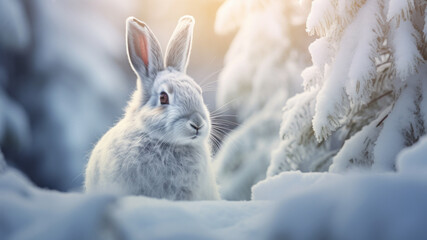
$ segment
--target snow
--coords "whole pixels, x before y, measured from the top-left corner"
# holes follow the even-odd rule
[[[284,172],[278,175],[269,178],[265,180],[260,182],[253,187],[252,192],[252,200],[280,200],[287,195],[293,192],[296,192],[300,190],[303,190],[315,184],[319,184],[322,185],[322,182],[328,181],[338,175],[330,173],[303,173],[300,171],[291,171],[287,172]]]
[[[391,21],[394,18],[399,18],[398,22],[401,19],[407,19],[410,15],[410,11],[414,9],[415,5],[414,4],[414,0],[403,0],[405,1],[399,0],[390,0],[388,4],[387,19],[387,21]]]
[[[347,97],[345,94],[344,89],[347,76],[351,62],[351,56],[353,55],[357,37],[356,35],[357,25],[353,25],[353,27],[346,29],[341,40],[333,63],[330,70],[325,72],[325,77],[327,80],[323,84],[316,98],[315,114],[313,118],[313,128],[319,142],[327,138],[331,133],[339,127],[339,120],[345,115],[348,110],[348,104]],[[315,9],[313,4],[312,10]],[[318,54],[316,51],[314,54]]]
[[[417,68],[419,64],[423,59],[417,47],[417,42],[421,39],[418,32],[414,27],[411,21],[400,21],[396,28],[391,31],[391,46],[394,51],[394,56],[397,75],[402,81],[406,80],[409,76],[415,73]]]
[[[166,200],[132,196],[120,198],[112,195],[108,195],[73,193],[64,193],[36,188],[16,170],[10,169],[0,175],[0,209],[2,213],[0,217],[0,239],[142,239],[204,239],[265,239],[265,224],[271,204],[265,201],[243,202],[210,201],[190,202],[174,202]]]
[[[138,239],[142,235],[146,239],[264,239],[265,231],[265,219],[272,205],[263,201],[243,202],[212,201],[192,202],[172,202],[165,200],[159,200],[140,197],[128,197],[120,200],[117,209],[114,210],[113,217],[125,234],[128,239]]]
[[[391,112],[385,120],[383,128],[377,139],[374,149],[374,161],[372,168],[379,171],[388,171],[396,169],[395,163],[397,154],[404,148],[413,144],[416,139],[418,139],[423,132],[424,127],[422,121],[420,121],[414,113],[419,112],[419,103],[417,102],[420,98],[421,93],[419,92],[418,85],[421,80],[420,76],[413,76],[408,82],[407,87],[403,89]]]
[[[314,87],[318,87],[321,82],[322,82],[323,78],[323,74],[322,70],[324,70],[319,68],[318,67],[314,65],[304,69],[301,73],[301,77],[303,78],[303,86],[305,90],[309,90]]]
[[[404,149],[398,154],[396,162],[396,166],[398,171],[400,172],[409,174],[414,173],[425,174],[427,171],[427,134],[419,139],[419,141],[410,147]]]
[[[372,94],[371,80],[376,76],[376,68],[375,61],[377,46],[377,39],[381,32],[376,15],[380,8],[376,0],[368,0],[359,10],[353,21],[345,29],[339,42],[330,71],[330,75],[325,71],[325,80],[317,97],[316,110],[313,120],[313,127],[318,141],[325,139],[342,124],[342,121],[350,108],[348,100],[355,105],[362,104],[366,104],[369,100]],[[313,62],[316,66],[321,67],[326,60],[318,60],[319,56],[328,56],[323,52],[323,48],[317,47],[311,50]],[[332,38],[328,40],[333,42]],[[317,64],[323,64],[318,66]]]
[[[103,196],[101,195],[93,196],[74,193],[63,193],[39,189],[35,187],[24,177],[17,170],[9,169],[0,176],[0,210],[2,213],[0,216],[0,237],[3,239],[98,239],[108,229],[105,220],[108,208],[114,199],[112,196]]]
[[[324,69],[325,65],[325,64],[330,63],[332,56],[332,52],[333,50],[330,41],[327,37],[317,38],[314,42],[313,41],[310,45],[308,49],[312,59],[313,65],[317,67],[322,70]]]
[[[281,141],[278,147],[272,153],[271,161],[267,171],[267,176],[273,176],[283,171],[300,170],[304,172],[313,171],[326,171],[330,163],[330,158],[336,151],[336,144],[331,144],[335,141],[335,137],[332,137],[322,143],[318,143],[314,135],[311,120],[315,110],[315,98],[319,91],[319,87],[312,87],[304,92],[296,95],[288,100],[282,111],[282,121],[280,129],[280,135]]]
[[[344,83],[340,78],[346,73],[345,62],[349,63],[345,54],[337,56],[336,64],[333,68],[330,78],[324,84],[316,97],[315,113],[312,120],[313,127],[317,140],[320,142],[326,139],[340,126],[340,121],[349,112],[349,102],[345,94]]]
[[[274,236],[275,239],[318,239],[323,237],[327,239],[423,239],[427,231],[424,225],[427,219],[426,214],[427,186],[425,174],[408,174],[398,173],[378,174],[356,173],[345,175],[329,173],[312,173],[286,172],[259,183],[253,187],[253,200],[279,200],[269,224],[269,236]]]
[[[413,166],[420,164],[419,160],[409,161],[414,158],[425,156],[427,139],[423,138],[419,144],[407,149],[399,156],[401,169],[396,173],[361,173],[355,172],[346,174],[286,172],[263,181],[253,187],[252,201],[243,201],[235,202],[223,201],[175,202],[138,196],[119,197],[111,195],[72,193],[63,193],[37,188],[18,172],[10,168],[6,172],[0,173],[0,223],[0,238],[5,239],[187,239],[316,239],[323,236],[329,239],[423,239],[427,231],[424,225],[427,220],[427,178],[424,171],[414,170]]]
[[[329,184],[316,183],[304,190],[300,190],[293,195],[289,194],[282,201],[273,222],[273,230],[274,236],[286,236],[292,239],[314,239],[321,235],[331,239],[422,239],[427,232],[424,224],[427,219],[425,214],[427,194],[425,181],[420,181],[420,176],[395,176],[389,175],[370,176],[360,175],[330,178]]]
[[[352,102],[361,102],[358,104],[364,104],[368,102],[372,93],[372,81],[376,76],[377,70],[375,60],[377,56],[376,52],[379,46],[378,39],[382,34],[382,30],[378,20],[381,17],[377,15],[381,8],[379,3],[375,0],[367,0],[367,2],[360,8],[358,13],[354,20],[360,27],[357,31],[360,37],[358,39],[352,58],[351,64],[348,71],[348,77],[349,79],[346,85],[346,91],[349,97]]]
[[[368,125],[365,125],[360,131],[356,133],[350,138],[345,141],[342,147],[335,157],[334,155],[332,164],[329,168],[329,172],[343,172],[349,170],[360,169],[358,170],[364,169],[365,170],[371,167],[374,161],[373,151],[374,151],[375,144],[381,131],[383,126],[381,123],[391,111],[391,107],[388,107],[379,114],[377,118]]]
[[[296,95],[292,98],[287,101],[286,104],[282,110],[283,114],[283,117],[280,129],[280,135],[282,139],[286,139],[294,137],[299,138],[304,138],[305,136],[300,134],[305,132],[311,128],[311,122],[310,120],[314,114],[315,103],[314,98],[318,92],[318,89],[314,88],[310,90]],[[295,116],[295,118],[290,118],[286,116]]]
[[[312,4],[312,9],[316,9],[316,11],[311,11],[309,15],[308,16],[306,26],[307,28],[307,32],[312,35],[317,34],[321,36],[325,36],[326,34],[326,29],[328,25],[332,23],[335,15],[334,14],[335,8],[330,0],[315,0]]]

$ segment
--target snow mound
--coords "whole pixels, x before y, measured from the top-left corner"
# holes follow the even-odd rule
[[[423,239],[427,232],[425,227],[427,206],[427,176],[419,174],[404,174],[388,173],[378,174],[356,173],[345,175],[326,173],[313,173],[285,172],[279,175],[259,183],[253,187],[253,200],[280,200],[269,223],[268,236],[274,239],[317,239],[321,238],[330,239]]]
[[[54,191],[41,190],[35,187],[17,171],[9,169],[0,176],[0,217],[0,239],[7,239],[104,239],[108,235],[114,234],[109,226],[107,215],[107,208],[113,201],[115,197],[102,195],[86,195],[74,193],[62,193]]]
[[[140,196],[119,198],[111,195],[68,193],[39,189],[32,184],[21,174],[15,170],[9,169],[5,172],[0,174],[0,239],[89,239],[190,239],[265,239],[265,225],[271,205],[264,201],[250,202],[205,201],[195,202],[174,202],[166,200],[149,198]]]
[[[427,171],[427,135],[425,135],[415,144],[405,149],[400,152],[397,158],[397,170],[403,173],[412,173],[410,172],[424,173],[424,175]]]
[[[265,224],[271,204],[262,201],[252,202],[203,201],[199,202],[173,202],[165,200],[160,200],[141,197],[127,197],[120,200],[118,207],[114,212],[113,216],[121,229],[125,232],[126,239],[140,239],[142,235],[146,239],[265,239]]]
[[[316,172],[310,173],[303,173],[300,171],[288,171],[280,174],[269,178],[256,184],[252,189],[252,200],[281,200],[285,196],[290,193],[298,191],[303,191],[309,187],[316,184],[322,185],[329,180],[337,176],[337,174]],[[280,189],[280,191],[276,190]]]

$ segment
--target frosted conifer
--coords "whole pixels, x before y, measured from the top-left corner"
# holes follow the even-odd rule
[[[402,149],[415,143],[425,133],[427,109],[426,102],[427,95],[426,34],[426,2],[421,0],[316,0],[312,4],[311,11],[307,19],[307,32],[318,37],[309,47],[313,65],[302,71],[305,92],[288,101],[283,111],[283,117],[280,134],[282,138],[280,146],[275,152],[267,175],[274,175],[285,170],[300,170],[307,171],[326,170],[335,171],[343,171],[354,166],[384,170],[395,170],[395,158]]]

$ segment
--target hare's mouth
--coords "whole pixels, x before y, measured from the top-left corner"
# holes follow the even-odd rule
[[[192,137],[190,138],[192,139],[196,139],[198,136],[198,134],[197,134]]]

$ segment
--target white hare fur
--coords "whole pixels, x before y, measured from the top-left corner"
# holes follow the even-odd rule
[[[211,125],[209,113],[203,101],[201,88],[185,73],[191,49],[194,20],[192,16],[185,16],[180,19],[168,45],[164,62],[158,41],[146,24],[133,17],[127,18],[127,46],[129,61],[137,76],[137,88],[128,104],[123,118],[101,138],[92,151],[86,170],[85,186],[86,192],[106,192],[124,195],[138,195],[175,200],[211,200],[220,199],[211,165],[211,157],[208,142]],[[160,98],[166,92],[170,103],[162,104]]]

